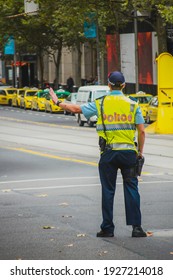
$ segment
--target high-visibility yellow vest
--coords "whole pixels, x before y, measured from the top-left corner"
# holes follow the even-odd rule
[[[135,150],[136,152],[136,147],[134,143],[135,137],[136,128],[135,121],[135,116],[138,105],[136,102],[123,95],[108,95],[110,96],[105,96],[103,101],[103,98],[97,99],[95,101],[98,113],[98,118],[96,128],[98,135],[104,138],[107,144],[111,144],[113,149],[126,150]],[[101,107],[103,108],[101,111]]]

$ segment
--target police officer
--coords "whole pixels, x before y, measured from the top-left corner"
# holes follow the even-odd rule
[[[97,233],[96,237],[113,237],[114,233],[113,210],[114,198],[116,187],[116,182],[118,169],[120,169],[122,173],[125,203],[126,223],[128,225],[132,225],[132,237],[145,237],[147,236],[146,232],[142,229],[141,224],[140,197],[138,190],[138,180],[137,175],[135,172],[135,167],[137,156],[142,157],[145,139],[144,122],[141,111],[137,103],[124,95],[122,91],[125,86],[125,80],[123,74],[120,72],[116,71],[109,74],[108,79],[108,85],[110,89],[110,95],[98,99],[93,102],[81,105],[61,103],[51,88],[50,93],[55,103],[63,109],[71,111],[73,113],[83,113],[87,119],[94,115],[98,116],[96,128],[99,138],[101,153],[99,164],[99,172],[102,189],[102,217],[101,230]],[[138,143],[138,151],[134,142],[136,130],[137,130]]]

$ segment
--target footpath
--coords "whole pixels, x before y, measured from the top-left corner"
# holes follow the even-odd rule
[[[144,152],[145,157],[146,161],[146,165],[154,166],[158,167],[163,168],[173,169],[173,134],[158,134],[150,132],[150,131],[147,127],[146,130],[146,138]]]

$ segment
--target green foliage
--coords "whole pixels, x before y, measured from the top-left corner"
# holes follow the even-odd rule
[[[162,4],[160,4],[156,7],[158,7],[159,12],[161,16],[165,21],[167,23],[173,23],[173,6],[169,5],[166,6]]]
[[[39,11],[37,15],[24,15],[24,1],[22,0],[15,1],[11,0],[4,1],[0,0],[1,17],[0,18],[0,41],[3,42],[4,35],[9,34],[13,34],[18,42],[18,40],[20,41],[19,45],[21,45],[21,41],[26,42],[27,47],[34,48],[33,45],[37,48],[42,47],[45,51],[50,48],[55,49],[57,44],[62,41],[64,45],[69,46],[69,47],[85,41],[83,26],[87,12],[95,12],[97,16],[96,20],[98,21],[100,39],[104,41],[105,31],[108,26],[115,26],[115,30],[125,25],[130,20],[132,20],[132,10],[147,11],[153,11],[153,10],[163,18],[165,22],[173,23],[173,13],[172,0],[168,1],[162,0],[150,0],[145,1],[141,0],[130,1],[126,0],[61,0],[57,1],[41,0],[36,0],[39,4]],[[15,16],[20,14],[22,16]]]
[[[37,15],[24,14],[24,0],[0,0],[0,8],[1,12],[0,23],[0,48],[2,49],[5,42],[5,35],[12,35],[15,37],[16,49],[19,52],[25,51],[38,53],[38,54],[46,52],[54,55],[56,51],[61,49],[62,45],[69,47],[79,46],[83,42],[88,41],[93,44],[97,43],[95,39],[86,39],[84,35],[84,21],[86,21],[86,14],[93,11],[96,15],[96,21],[98,25],[100,48],[105,49],[105,34],[107,27],[114,26],[114,32],[118,31],[121,27],[125,26],[128,22],[133,20],[133,10],[144,11],[148,11],[155,15],[152,19],[153,26],[157,32],[158,27],[157,22],[158,18],[162,18],[162,28],[167,23],[173,23],[173,13],[172,0],[121,0],[60,0],[56,1],[44,0],[35,0],[39,5],[39,10]]]

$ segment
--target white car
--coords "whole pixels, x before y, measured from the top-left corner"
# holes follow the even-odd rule
[[[105,85],[91,85],[89,86],[81,86],[78,91],[77,96],[76,104],[80,105],[83,104],[90,102],[92,102],[96,99],[103,96],[108,95],[110,91],[109,87]],[[91,127],[95,125],[97,121],[97,116],[94,116],[87,120],[83,114],[76,114],[78,124],[80,125],[78,126],[84,126],[85,122],[86,123]]]

